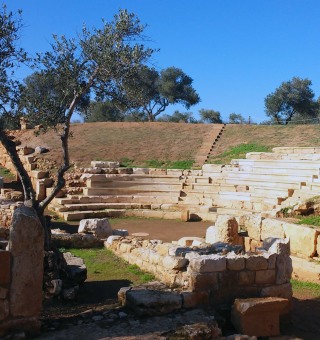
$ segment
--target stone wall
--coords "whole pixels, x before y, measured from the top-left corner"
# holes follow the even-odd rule
[[[130,263],[138,265],[142,269],[152,273],[157,278],[172,288],[181,289],[189,293],[194,306],[204,302],[215,304],[232,303],[235,298],[244,297],[264,297],[271,296],[287,298],[291,299],[292,295],[290,280],[292,269],[289,241],[282,239],[274,239],[264,243],[264,248],[260,248],[256,253],[236,254],[241,248],[223,243],[217,243],[212,245],[204,244],[197,247],[185,247],[153,240],[146,240],[130,237],[123,238],[118,236],[112,236],[105,242],[105,246]]]
[[[40,323],[38,319],[42,305],[42,282],[43,274],[44,240],[43,229],[35,212],[33,209],[22,206],[15,210],[11,227],[9,243],[6,250],[0,250],[0,337],[11,331],[19,332],[21,331],[32,334],[38,333],[40,329]]]

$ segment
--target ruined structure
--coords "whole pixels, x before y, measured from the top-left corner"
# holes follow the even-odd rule
[[[42,286],[43,272],[44,240],[43,229],[34,210],[23,206],[15,210],[10,231],[9,243],[6,250],[0,250],[0,337],[12,330],[16,332],[22,331],[31,334],[37,334],[40,330],[40,323],[38,319],[42,305]]]

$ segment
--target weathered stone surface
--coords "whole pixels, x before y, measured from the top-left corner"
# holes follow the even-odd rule
[[[279,238],[283,238],[285,237],[285,233],[283,227],[283,222],[273,219],[267,218],[263,220],[262,219],[261,230],[261,239],[263,240],[269,237]]]
[[[205,239],[198,237],[183,237],[178,240],[178,245],[185,247],[195,246],[194,242],[197,241],[198,241],[198,245],[205,242]]]
[[[126,292],[126,306],[133,309],[137,314],[142,315],[157,315],[166,314],[182,307],[182,299],[180,294],[172,292],[161,291],[148,289],[140,289],[138,290],[132,289]]]
[[[69,252],[67,252],[62,254],[67,264],[67,277],[74,283],[80,284],[82,283],[86,280],[87,276],[87,269],[84,263],[83,259],[80,258],[75,256]]]
[[[121,238],[121,236],[113,235],[111,236],[109,236],[105,242],[104,240],[104,246],[107,247],[117,241]]]
[[[209,292],[207,291],[199,291],[195,292],[183,292],[181,293],[183,298],[183,306],[181,307],[188,308],[193,308],[206,305],[209,304]]]
[[[163,259],[162,263],[165,268],[171,270],[181,270],[187,266],[188,262],[188,260],[184,258],[171,256],[165,256]]]
[[[207,229],[206,236],[206,243],[211,243],[222,242],[229,243],[234,245],[238,244],[242,244],[239,237],[238,232],[238,223],[234,216],[226,215],[218,215],[216,222],[214,227],[212,226]]]
[[[269,250],[270,253],[274,253],[278,254],[276,261],[276,269],[277,267],[276,276],[276,283],[279,284],[283,284],[289,282],[290,280],[293,268],[292,267],[292,261],[290,257],[290,245],[291,243],[288,238],[284,239],[274,239],[274,241],[270,247]]]
[[[227,258],[227,269],[236,271],[243,270],[245,267],[245,257],[233,254],[228,254],[226,258]]]
[[[268,260],[262,255],[251,255],[246,258],[246,269],[251,270],[260,270],[267,269],[268,267]]]
[[[160,254],[158,255],[165,256],[169,254],[169,250],[172,246],[173,247],[172,243],[161,243],[163,244],[158,244],[156,247],[156,251]]]
[[[0,322],[8,317],[9,313],[9,302],[6,300],[0,300]],[[1,335],[1,331],[0,333]]]
[[[8,246],[9,250],[12,254],[12,275],[10,289],[10,312],[13,317],[31,317],[38,316],[41,310],[42,304],[42,291],[43,269],[44,247],[44,241],[43,228],[34,209],[21,206],[14,211],[12,226],[10,230],[10,240]]]
[[[100,238],[106,238],[112,235],[113,233],[111,226],[108,219],[107,218],[104,218],[100,219],[84,219],[80,221],[80,224],[78,229],[78,233],[91,233]]]
[[[320,284],[320,274],[319,261],[308,261],[304,259],[293,256],[291,256],[292,264],[293,268],[292,277],[298,280],[303,281],[313,282],[319,284]]]
[[[290,300],[292,299],[292,293],[293,295],[291,283],[285,283],[287,284],[268,286],[261,289],[261,297],[279,297],[284,298]]]
[[[244,226],[248,233],[249,237],[258,241],[262,240],[261,239],[261,226],[263,219],[264,218],[260,215],[262,214],[250,214],[252,215],[247,215],[244,221]]]
[[[276,277],[276,273],[274,269],[268,269],[266,270],[260,270],[256,272],[256,275],[255,280],[257,284],[274,284],[275,282]]]
[[[11,265],[11,261],[10,252],[8,251],[0,251],[0,285],[5,286],[9,284],[10,280]]]
[[[290,244],[291,252],[293,253],[302,255],[306,257],[313,257],[316,252],[317,238],[320,233],[320,231],[310,227],[302,225],[298,225],[290,223],[284,223],[283,226],[286,237],[290,239]]]
[[[218,273],[202,273],[204,274],[198,273],[190,273],[189,278],[189,288],[192,292],[205,290],[206,291],[213,289],[217,289],[218,287]]]
[[[239,274],[239,285],[246,286],[252,285],[255,281],[255,271],[240,271]]]
[[[287,307],[289,303],[287,299],[277,298],[253,298],[251,299],[236,299],[232,308],[231,318],[234,325],[238,332],[252,336],[276,336],[280,334],[279,321],[280,314]]]
[[[200,273],[204,273],[217,272],[226,270],[226,266],[227,262],[226,257],[218,255],[212,254],[214,255],[208,255],[195,258],[191,259],[190,262],[189,266],[191,270]]]
[[[92,234],[86,234],[78,233],[74,234],[62,233],[55,233],[57,234],[52,234],[52,240],[54,240],[57,247],[70,248],[94,248],[103,246],[103,242],[104,241]]]

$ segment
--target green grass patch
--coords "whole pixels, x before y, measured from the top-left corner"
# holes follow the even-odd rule
[[[310,215],[312,216],[303,217],[296,223],[299,224],[304,224],[312,226],[320,226],[320,216],[314,215]]]
[[[292,288],[294,293],[303,294],[316,298],[320,298],[320,284],[315,284],[317,283],[299,281],[294,279],[291,280]]]
[[[135,284],[139,284],[147,282],[153,280],[154,276],[139,269],[139,267],[132,265],[128,265],[128,263],[118,257],[113,253],[109,250],[104,248],[97,248],[93,249],[68,249],[72,254],[79,257],[83,259],[87,267],[88,275],[87,281],[94,281],[117,280],[128,280]]]
[[[132,159],[126,158],[122,158],[120,161],[121,166],[128,167],[146,167],[153,168],[174,169],[189,169],[193,166],[194,160],[184,160],[174,161],[158,160],[154,159],[142,161],[136,161]]]
[[[15,180],[15,176],[7,169],[1,166],[0,167],[0,177],[4,177],[2,178],[10,180]]]
[[[272,149],[272,147],[268,146],[261,145],[253,143],[244,143],[246,144],[241,144],[231,148],[228,151],[224,152],[217,156],[209,159],[209,162],[215,164],[229,164],[232,159],[245,158],[246,153],[253,152],[270,152]]]

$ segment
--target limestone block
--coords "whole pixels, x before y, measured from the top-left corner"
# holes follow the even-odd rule
[[[80,258],[75,256],[69,252],[64,252],[66,253],[63,253],[64,260],[66,261],[67,265],[66,271],[67,273],[67,277],[74,282],[78,284],[81,284],[86,280],[87,276],[87,269],[84,263],[83,259]]]
[[[277,272],[276,273],[276,284],[283,284],[289,282],[292,272],[292,261],[290,257],[290,241],[287,237],[286,239],[269,239],[264,242],[264,246],[268,248],[269,253],[273,253],[277,254],[276,263]]]
[[[279,238],[284,238],[285,236],[284,230],[283,227],[283,222],[278,220],[267,218],[262,221],[261,230],[261,239],[263,240],[270,237]]]
[[[258,241],[262,240],[261,239],[261,226],[263,219],[264,218],[260,215],[262,214],[252,214],[250,215],[246,215],[246,217],[244,222],[244,226],[248,233],[249,237]]]
[[[185,254],[185,258],[190,261],[191,259],[200,257],[201,256],[198,252],[194,251],[191,251]]]
[[[112,235],[113,233],[111,226],[108,219],[107,218],[103,218],[101,219],[84,219],[80,221],[80,224],[78,229],[78,233],[90,233],[98,237],[99,238],[106,238]]]
[[[133,168],[133,174],[149,174],[149,168]]]
[[[115,235],[111,235],[113,236],[109,236],[105,242],[104,240],[104,246],[107,248],[114,243],[118,241],[121,237],[122,236]]]
[[[251,270],[261,270],[268,269],[268,260],[262,255],[251,255],[246,258],[246,269]]]
[[[292,295],[293,295],[291,283],[287,283],[285,284],[269,286],[265,287],[261,289],[261,297],[279,297],[284,298],[290,300],[292,299]]]
[[[107,161],[91,161],[91,167],[96,168],[116,168],[120,167],[120,163],[119,162]]]
[[[9,285],[10,281],[11,273],[11,256],[9,251],[0,251],[0,284],[1,286],[5,286]]]
[[[239,285],[246,286],[252,285],[255,281],[255,271],[240,271],[239,274]]]
[[[249,299],[236,299],[232,308],[231,316],[231,320],[238,332],[252,336],[267,337],[280,335],[279,321],[280,315],[284,309],[285,310],[289,303],[287,299],[277,298],[253,298]]]
[[[265,270],[261,270],[257,271],[256,272],[255,278],[256,284],[274,284],[276,279],[276,273],[275,269],[269,269]]]
[[[42,289],[43,271],[44,241],[43,228],[34,209],[21,206],[15,210],[13,217],[12,226],[10,230],[10,239],[8,247],[12,255],[12,275],[10,289],[10,312],[13,317],[31,317],[38,316],[41,310],[42,304]]]
[[[183,292],[181,293],[183,298],[183,308],[193,308],[201,306],[208,305],[209,301],[209,292],[207,291],[198,291],[196,292]]]
[[[47,177],[48,173],[45,171],[33,170],[31,173],[31,177],[38,179],[42,179],[46,177]]]
[[[206,237],[206,243],[210,243],[223,242],[233,244],[240,244],[242,243],[239,238],[238,231],[238,224],[236,220],[233,216],[227,215],[218,215],[214,228],[210,226],[207,230]]]
[[[178,177],[183,175],[183,170],[177,169],[167,169],[167,175],[176,176]]]
[[[150,263],[153,265],[157,265],[161,263],[162,257],[163,256],[161,256],[155,251],[151,251],[150,254]]]
[[[227,257],[214,254],[212,255],[207,255],[194,258],[190,260],[189,268],[193,271],[200,273],[207,273],[225,271],[227,262],[226,258]]]
[[[180,294],[174,292],[170,292],[147,289],[140,289],[139,290],[131,289],[126,292],[126,306],[133,309],[138,315],[157,315],[166,314],[182,307],[182,299]]]
[[[226,257],[227,261],[227,269],[230,270],[236,271],[243,270],[245,267],[245,257],[237,255],[228,254]]]
[[[189,288],[192,292],[199,291],[205,291],[214,290],[218,289],[218,273],[190,273],[189,278]]]
[[[184,269],[187,265],[188,264],[188,260],[184,258],[172,256],[165,256],[163,259],[162,264],[166,269],[171,270],[180,270]]]
[[[284,223],[283,226],[286,237],[290,239],[290,248],[292,253],[302,255],[306,257],[313,257],[316,253],[317,241],[320,231],[317,230],[304,225],[299,225],[288,223]]]
[[[300,258],[293,256],[291,256],[292,264],[293,268],[292,277],[298,280],[303,281],[313,282],[315,283],[320,284],[320,266],[319,261],[311,261]]]
[[[167,175],[167,171],[166,169],[150,168],[149,171],[149,175]]]
[[[198,241],[198,245],[205,242],[205,239],[198,237],[183,237],[178,240],[178,245],[185,247],[195,246],[193,245],[194,241]]]
[[[169,249],[174,246],[173,245],[172,243],[161,243],[163,244],[158,244],[155,249],[156,249],[156,251],[160,254],[158,255],[165,256],[169,254]]]
[[[212,164],[204,164],[202,167],[202,171],[205,172],[216,172],[221,171],[222,167],[222,165]]]
[[[130,253],[134,247],[132,244],[128,243],[121,243],[119,249],[120,252],[123,253]]]

